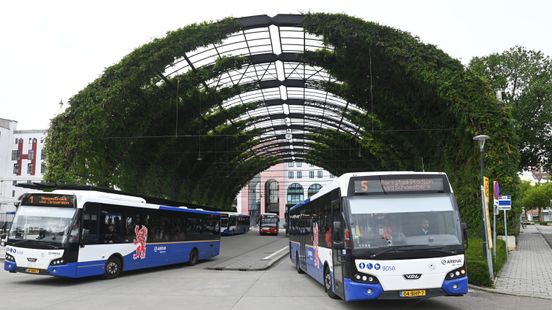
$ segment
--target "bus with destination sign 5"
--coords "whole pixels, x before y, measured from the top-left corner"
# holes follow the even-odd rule
[[[460,296],[468,293],[465,253],[467,234],[466,225],[462,223],[452,188],[445,173],[391,172],[363,172],[344,174],[306,200],[289,209],[289,242],[290,258],[299,273],[305,272],[322,284],[329,297],[351,301],[375,299],[404,299],[448,295]]]

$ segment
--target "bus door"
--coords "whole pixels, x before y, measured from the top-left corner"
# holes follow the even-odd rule
[[[340,200],[334,200],[331,204],[333,223],[333,228],[332,239],[333,239],[332,246],[333,274],[335,293],[339,296],[343,298],[344,297],[343,278],[343,263],[345,260],[345,247],[344,232],[346,228],[343,218],[340,206]]]

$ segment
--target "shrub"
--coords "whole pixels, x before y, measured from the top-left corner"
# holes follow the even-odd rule
[[[486,258],[482,252],[482,240],[479,238],[469,238],[469,246],[466,252],[468,278],[469,284],[480,286],[491,287],[494,283],[490,278],[488,270]],[[494,262],[493,269],[496,276],[506,262],[505,246],[506,247],[505,241],[501,240],[497,240],[497,254]]]

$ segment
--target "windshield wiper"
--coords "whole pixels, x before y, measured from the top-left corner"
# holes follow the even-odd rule
[[[15,242],[14,242],[12,246],[16,246],[23,243],[28,242],[32,244],[37,244],[43,246],[48,246],[52,249],[59,249],[59,247],[46,242],[43,242],[34,240],[30,240],[24,239],[26,240],[22,240]]]
[[[399,252],[413,250],[421,250],[426,251],[437,252],[454,255],[459,253],[455,250],[449,250],[445,249],[442,247],[428,246],[420,245],[404,245],[400,246],[391,246],[370,255],[370,258],[375,258],[383,254],[390,252]]]

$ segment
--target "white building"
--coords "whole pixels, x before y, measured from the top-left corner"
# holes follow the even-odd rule
[[[16,130],[17,125],[17,121],[0,118],[0,229],[6,213],[15,211],[14,203],[21,194],[30,190],[21,188],[14,186],[18,183],[25,183],[38,182],[42,181],[45,170],[43,147],[46,134],[46,130]]]

